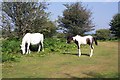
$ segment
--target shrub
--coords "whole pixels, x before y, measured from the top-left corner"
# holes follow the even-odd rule
[[[5,39],[7,40],[3,40],[2,43],[2,51],[1,49],[2,53],[2,62],[9,61],[18,61],[20,57],[19,55],[15,55],[16,52],[17,54],[20,50],[20,46],[19,48],[20,44],[20,41],[16,39]]]
[[[2,52],[5,53],[16,53],[20,51],[20,41],[16,39],[11,40],[13,39],[8,39],[3,41],[2,42]]]
[[[102,41],[106,40],[109,40],[110,38],[110,30],[108,29],[100,29],[96,31],[96,35],[99,40],[104,40]]]
[[[68,50],[68,48],[73,48],[74,44],[68,45],[67,43],[66,45],[66,40],[62,38],[47,38],[46,40],[45,38],[44,44],[44,48],[49,49],[50,52],[59,52],[60,54],[61,50],[63,53],[63,50],[66,51],[64,50]]]
[[[52,38],[49,38],[45,39],[44,43],[44,47],[49,49],[50,51],[54,52],[58,51],[58,47],[60,43],[59,39]]]
[[[2,62],[11,61],[12,61],[16,62],[20,60],[20,56],[8,53],[2,53]]]

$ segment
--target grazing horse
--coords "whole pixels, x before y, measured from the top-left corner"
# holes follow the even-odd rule
[[[75,35],[77,36],[68,36],[67,39],[67,43],[71,43],[69,42],[74,41],[78,47],[78,51],[79,57],[81,56],[81,52],[80,47],[81,44],[86,44],[90,45],[91,52],[90,53],[90,57],[92,57],[93,53],[93,48],[94,50],[93,43],[94,41],[97,46],[98,44],[96,38],[93,37],[89,35],[90,36],[85,36],[83,37],[79,35]]]
[[[26,33],[24,37],[23,37],[21,46],[22,54],[26,54],[24,53],[28,54],[29,53],[30,55],[30,45],[39,45],[38,51],[39,53],[40,49],[43,51],[44,51],[43,46],[43,42],[44,38],[43,34],[37,33],[27,33],[27,35]],[[26,46],[26,44],[27,44],[27,45]]]

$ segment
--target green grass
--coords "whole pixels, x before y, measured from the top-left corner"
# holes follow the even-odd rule
[[[118,76],[118,42],[99,42],[99,44],[98,46],[94,46],[95,48],[93,56],[91,58],[85,54],[89,54],[89,46],[83,46],[81,47],[82,53],[81,57],[78,57],[77,54],[77,48],[75,44],[67,44],[66,45],[65,40],[55,39],[49,39],[49,41],[45,40],[44,45],[45,43],[45,52],[39,52],[41,53],[33,52],[28,55],[21,55],[20,53],[16,53],[15,55],[20,56],[20,60],[16,62],[10,61],[5,62],[1,65],[3,65],[2,70],[2,77],[5,78],[117,78]],[[49,42],[50,41],[52,42]]]

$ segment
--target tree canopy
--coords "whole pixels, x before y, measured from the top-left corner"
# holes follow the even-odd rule
[[[96,30],[96,35],[99,40],[109,40],[111,35],[110,32],[110,30],[108,29],[98,29],[100,30]]]
[[[109,25],[111,26],[110,29],[113,35],[114,33],[116,37],[120,38],[120,13],[119,13],[115,15],[112,20],[111,20]]]
[[[49,15],[50,14],[44,11],[48,8],[47,7],[48,4],[44,2],[3,2],[2,4],[3,8],[2,9],[4,13],[2,14],[7,14],[7,17],[11,17],[10,18],[12,22],[13,25],[14,23],[14,28],[12,28],[12,30],[10,28],[12,27],[8,27],[10,29],[8,30],[7,31],[11,31],[9,33],[12,31],[13,31],[15,32],[17,37],[21,37],[27,32],[25,31],[30,32],[38,32],[46,34],[48,34],[44,36],[50,36],[48,37],[52,36],[53,32],[55,32],[56,28],[53,22],[50,21],[48,17]],[[5,22],[10,20],[6,19],[6,21],[5,20],[4,18],[4,22]],[[3,24],[2,28],[5,29],[3,28],[7,26],[4,26]],[[47,26],[48,27],[50,27],[46,29],[48,30],[45,30]],[[3,31],[5,32],[5,31],[7,30]],[[49,25],[51,26],[48,26]]]
[[[63,5],[67,8],[63,11],[63,17],[59,17],[59,20],[58,21],[60,25],[59,25],[63,30],[65,33],[70,34],[76,35],[77,34],[83,35],[86,31],[87,32],[94,30],[94,24],[93,26],[91,16],[92,12],[91,14],[90,10],[86,9],[87,8],[83,6],[82,3],[76,2],[77,3],[69,4],[65,4]]]

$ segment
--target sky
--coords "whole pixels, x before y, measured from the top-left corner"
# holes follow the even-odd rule
[[[69,3],[68,4],[78,1],[76,2],[82,2],[83,6],[84,6],[88,9],[91,10],[92,14],[91,19],[92,17],[92,21],[95,26],[95,30],[90,33],[95,33],[96,30],[101,29],[106,29],[110,28],[109,24],[114,15],[118,13],[118,1],[120,0],[102,0],[104,1],[98,0],[40,0],[38,1],[41,2],[46,1],[51,5],[49,5],[47,10],[45,11],[50,12],[51,12],[50,19],[50,20],[54,21],[58,19],[58,16],[62,16],[63,11],[66,9],[63,4]],[[15,3],[17,1],[21,1],[26,2],[26,0],[15,0]],[[14,1],[14,0],[3,0],[8,2]],[[28,0],[28,2],[31,2],[32,0]],[[35,1],[37,2],[38,0],[33,0],[35,3]],[[0,0],[1,3],[2,0]]]
[[[91,10],[92,14],[91,19],[92,17],[92,21],[95,26],[95,30],[91,32],[92,33],[96,32],[94,31],[100,29],[106,29],[110,28],[109,23],[113,17],[114,15],[118,13],[118,2],[111,2],[107,1],[109,2],[82,2],[83,6],[84,6],[88,9]],[[48,6],[48,10],[46,11],[51,12],[50,20],[51,19],[53,21],[57,19],[59,17],[57,16],[62,16],[63,11],[66,9],[66,8],[62,5],[67,3],[70,4],[70,2],[50,2],[50,5]]]

